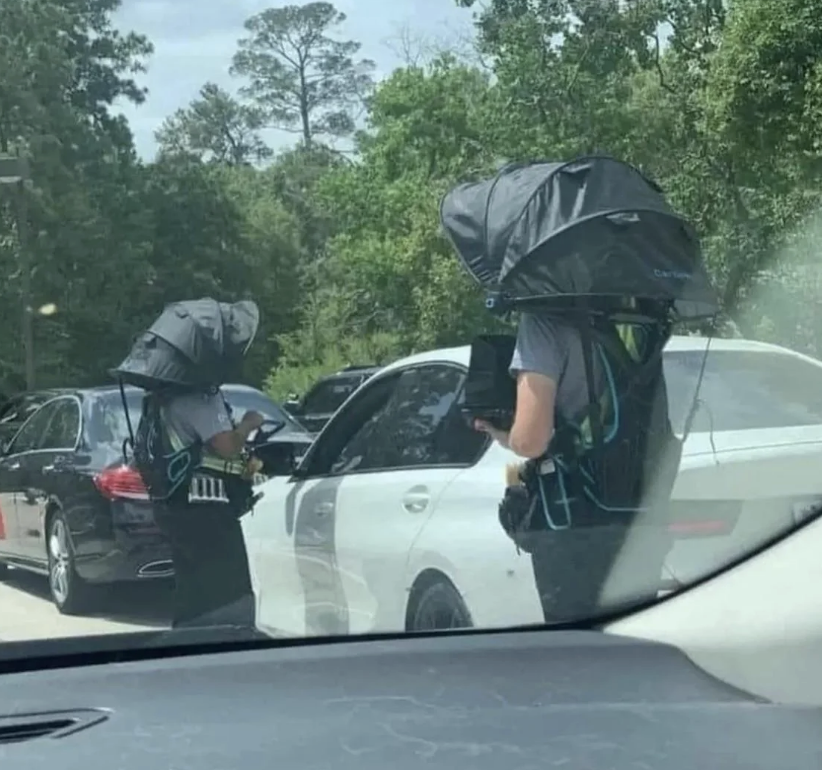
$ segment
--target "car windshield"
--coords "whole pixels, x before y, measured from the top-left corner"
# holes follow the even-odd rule
[[[310,390],[303,400],[301,412],[305,414],[325,414],[335,412],[358,386],[362,378],[357,377],[342,377],[329,379],[318,383]]]
[[[129,419],[131,423],[131,429],[136,430],[140,420],[142,405],[142,393],[131,391],[126,394],[126,403],[128,407],[128,416],[123,404],[123,400],[119,391],[111,391],[101,397],[90,400],[91,412],[87,431],[92,442],[122,448],[124,441],[129,438]]]
[[[0,572],[0,662],[8,642],[74,637],[74,650],[100,645],[99,637],[154,629],[182,641],[193,626],[279,640],[472,629],[580,627],[658,635],[669,607],[723,603],[727,584],[813,533],[822,509],[822,19],[822,5],[794,0],[416,0],[276,3],[254,0],[0,0]],[[800,589],[762,578],[749,589],[765,621]],[[146,392],[155,393],[163,406],[138,432]]]

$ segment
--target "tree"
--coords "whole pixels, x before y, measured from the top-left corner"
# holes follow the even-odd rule
[[[107,141],[111,145],[128,145],[130,141],[127,125],[121,117],[113,115],[110,108],[120,98],[139,104],[145,99],[144,90],[137,86],[132,76],[144,70],[143,60],[153,51],[146,37],[131,33],[122,36],[112,25],[111,16],[120,5],[120,0],[74,0],[65,4],[46,0],[5,0],[0,6],[0,27],[3,41],[0,54],[0,152],[7,152],[12,148],[24,149],[37,156],[60,145],[64,161],[83,151],[91,139]],[[73,132],[72,137],[64,136],[67,128]]]
[[[374,63],[364,59],[354,61],[361,45],[357,42],[336,40],[329,36],[330,30],[345,21],[346,17],[327,2],[313,2],[300,6],[293,5],[268,9],[248,19],[244,25],[250,35],[239,42],[240,49],[233,59],[232,74],[248,78],[249,82],[241,91],[259,106],[269,124],[280,129],[300,132],[304,145],[310,149],[318,136],[339,137],[349,135],[354,130],[354,114],[371,87]]]
[[[141,211],[131,208],[130,187],[138,172],[128,123],[111,109],[118,100],[142,101],[145,93],[133,82],[152,46],[144,37],[116,32],[110,18],[120,3],[116,0],[76,0],[59,3],[52,0],[6,0],[0,6],[0,151],[20,152],[30,158],[34,186],[27,196],[29,244],[32,266],[32,296],[23,297],[18,255],[7,247],[0,255],[4,280],[0,292],[0,320],[9,331],[18,328],[22,305],[56,304],[59,313],[50,319],[34,319],[38,384],[73,381],[78,372],[89,378],[105,370],[99,352],[81,333],[96,319],[96,333],[105,329],[107,315],[116,323],[118,297],[98,293],[102,286],[126,293],[130,270],[137,252],[130,238],[139,230]],[[0,342],[0,360],[9,364],[0,374],[15,379],[23,359],[19,336],[10,332]],[[6,230],[9,214],[0,211],[0,230]]]
[[[802,0],[631,0],[487,0],[475,16],[481,67],[454,50],[398,69],[374,88],[371,63],[359,60],[359,45],[333,33],[345,16],[325,2],[271,9],[249,19],[231,72],[247,79],[237,98],[209,82],[190,106],[170,116],[159,133],[163,150],[155,163],[137,159],[127,123],[112,110],[116,100],[145,98],[134,80],[152,46],[140,36],[116,33],[109,20],[118,0],[3,0],[0,11],[0,151],[21,152],[31,159],[34,183],[27,196],[33,261],[31,305],[55,303],[58,313],[35,321],[39,385],[96,383],[124,356],[132,336],[170,300],[206,294],[229,300],[251,295],[261,307],[263,322],[249,362],[249,378],[258,385],[274,367],[268,383],[280,396],[339,366],[368,359],[381,362],[421,348],[462,343],[479,331],[496,327],[439,229],[438,203],[454,183],[492,173],[502,161],[606,151],[633,162],[661,184],[671,202],[696,225],[726,312],[745,333],[816,353],[822,349],[816,261],[821,199],[822,27]],[[0,189],[0,323],[13,332],[0,338],[0,388],[22,374],[20,262],[7,195]],[[260,137],[268,126],[296,131],[301,141],[274,157]],[[355,158],[326,146],[333,136],[353,138]],[[358,109],[366,111],[360,131],[352,131]]]
[[[233,165],[248,165],[269,158],[272,153],[262,140],[259,133],[264,123],[262,111],[258,108],[242,104],[214,83],[206,83],[200,91],[200,97],[192,102],[189,107],[178,110],[166,120],[156,134],[156,138],[162,152],[190,154],[202,160]]]
[[[280,371],[271,383],[298,382],[300,378],[294,371],[297,350],[312,373],[329,371],[339,365],[341,356],[351,355],[354,342],[361,355],[371,350],[371,357],[402,354],[421,347],[453,343],[494,323],[484,312],[478,291],[460,268],[449,244],[439,233],[437,222],[439,200],[448,187],[459,177],[492,169],[495,161],[484,143],[484,130],[492,116],[493,90],[485,74],[446,55],[426,66],[401,68],[380,83],[370,101],[368,130],[358,136],[359,163],[337,167],[318,182],[318,205],[337,230],[326,243],[300,333],[283,341],[290,355],[288,375]]]

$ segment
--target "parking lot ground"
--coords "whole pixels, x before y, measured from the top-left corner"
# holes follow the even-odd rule
[[[0,642],[133,632],[168,627],[171,590],[168,584],[156,582],[99,589],[99,603],[94,613],[84,616],[69,616],[60,614],[49,598],[46,577],[12,569],[7,578],[0,585]]]

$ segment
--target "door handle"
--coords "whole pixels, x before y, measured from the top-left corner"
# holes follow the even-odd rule
[[[49,464],[43,467],[42,467],[41,471],[47,473],[55,472],[63,470],[66,467],[67,461],[66,457],[61,455],[57,457]]]
[[[325,516],[333,513],[334,507],[333,503],[329,502],[324,502],[316,505],[314,509],[315,515],[320,516]]]
[[[21,463],[19,462],[15,462],[5,466],[5,470],[12,471],[16,471],[20,469],[21,467]]]
[[[402,505],[405,510],[410,513],[419,513],[423,511],[427,508],[430,501],[430,496],[427,491],[408,492],[403,498]]]

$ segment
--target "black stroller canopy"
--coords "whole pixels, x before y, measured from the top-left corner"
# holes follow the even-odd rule
[[[460,185],[445,195],[440,206],[441,222],[464,266],[482,286],[515,302],[573,297],[645,299],[670,304],[674,316],[684,320],[715,316],[719,305],[702,261],[700,244],[693,228],[668,205],[660,189],[631,165],[599,155],[562,163],[539,162],[508,165],[493,178]]]
[[[259,307],[252,301],[243,301],[231,304],[219,302],[209,297],[197,300],[183,301],[168,305],[151,327],[137,338],[128,357],[112,372],[120,381],[145,389],[153,389],[166,386],[197,387],[216,387],[238,377],[244,356],[255,336],[259,323]]]

